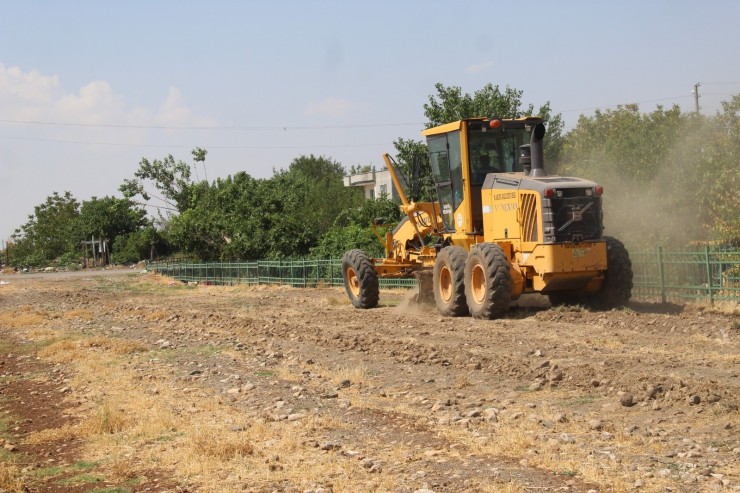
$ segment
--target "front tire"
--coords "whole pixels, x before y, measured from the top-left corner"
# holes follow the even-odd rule
[[[472,248],[465,267],[466,290],[466,298],[470,313],[476,319],[493,319],[501,317],[508,311],[512,296],[513,283],[508,260],[504,252],[496,243],[483,243]]]
[[[607,269],[603,283],[599,292],[589,298],[589,305],[599,309],[604,309],[621,308],[627,305],[631,297],[631,293],[633,285],[633,274],[631,261],[627,250],[621,241],[616,238],[605,236],[607,252]]]
[[[468,309],[465,297],[465,265],[467,253],[462,247],[450,246],[440,250],[436,259],[433,271],[433,287],[435,303],[440,314],[444,316],[463,316],[468,314]]]
[[[352,303],[356,308],[367,309],[377,307],[379,299],[379,284],[378,277],[371,259],[361,250],[355,249],[345,253],[342,259],[342,271],[345,289]]]

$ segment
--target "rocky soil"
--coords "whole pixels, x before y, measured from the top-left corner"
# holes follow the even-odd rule
[[[2,277],[10,283],[0,286],[0,443],[0,491],[223,491],[294,492],[385,491],[416,493],[474,491],[663,492],[740,491],[740,318],[737,311],[707,307],[633,303],[628,310],[602,312],[550,307],[539,298],[526,298],[503,319],[494,321],[439,317],[433,308],[410,304],[408,291],[382,291],[379,309],[354,310],[342,289],[325,288],[187,286],[155,274],[136,275]],[[118,385],[127,396],[112,407],[130,419],[101,438],[80,425],[100,415],[101,402],[112,402]],[[145,423],[158,421],[146,408],[168,413],[169,424],[155,433],[146,431]],[[198,435],[198,423],[209,426],[206,436]],[[119,473],[124,463],[131,474]]]

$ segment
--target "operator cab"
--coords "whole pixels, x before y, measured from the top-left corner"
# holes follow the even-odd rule
[[[435,183],[441,208],[441,215],[447,232],[458,231],[470,234],[482,234],[481,188],[487,175],[491,173],[507,173],[524,171],[520,157],[520,148],[530,144],[534,128],[543,121],[539,118],[530,117],[512,120],[490,119],[479,118],[463,120],[428,129],[423,132],[427,139],[433,178]],[[466,224],[465,217],[472,219],[472,224]]]

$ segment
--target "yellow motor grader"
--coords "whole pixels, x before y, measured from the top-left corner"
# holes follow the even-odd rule
[[[433,299],[441,315],[449,316],[471,315],[476,318],[491,319],[503,316],[512,301],[525,293],[543,293],[553,304],[580,303],[606,308],[624,306],[631,296],[633,274],[628,252],[619,240],[603,235],[602,187],[594,182],[578,178],[547,175],[543,163],[543,142],[545,127],[541,118],[527,117],[518,119],[474,118],[457,121],[424,130],[437,200],[433,202],[408,201],[401,184],[398,167],[387,153],[384,159],[400,197],[403,220],[383,235],[376,224],[372,227],[385,249],[385,257],[373,259],[360,250],[352,250],[343,255],[342,266],[345,288],[353,305],[358,308],[374,308],[379,302],[379,277],[416,277],[419,286],[418,300]]]

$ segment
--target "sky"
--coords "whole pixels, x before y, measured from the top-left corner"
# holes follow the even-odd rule
[[[472,93],[489,83],[522,90],[524,104],[550,104],[554,113],[561,113],[568,130],[576,125],[580,115],[636,102],[644,112],[677,104],[685,111],[694,111],[694,84],[699,83],[701,112],[713,115],[730,96],[740,93],[740,2],[733,0],[570,1],[482,2],[376,0],[369,2],[345,0],[202,1],[174,0],[80,1],[0,0],[0,240],[6,240],[51,193],[69,191],[80,201],[111,195],[120,197],[119,184],[133,176],[141,159],[161,159],[168,155],[192,164],[191,150],[199,146],[209,151],[204,166],[196,166],[197,177],[212,180],[244,171],[256,178],[268,178],[302,155],[322,155],[344,164],[383,167],[382,153],[393,153],[394,139],[420,139],[425,120],[423,107],[439,82]]]

